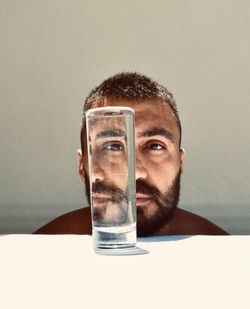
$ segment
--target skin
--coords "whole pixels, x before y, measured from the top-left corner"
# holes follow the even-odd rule
[[[145,101],[141,102],[121,101],[113,103],[109,103],[110,106],[127,106],[135,109],[135,139],[136,161],[136,179],[142,179],[155,186],[162,192],[166,192],[179,172],[183,173],[184,155],[184,149],[179,147],[180,141],[180,134],[175,117],[171,109],[166,103],[160,102]],[[184,210],[177,208],[174,212],[170,221],[165,224],[156,231],[153,235],[193,235],[197,234],[210,235],[226,235],[226,232],[206,219]],[[91,234],[91,219],[90,208],[85,208],[74,211],[59,217],[37,231],[36,233],[52,234],[61,233]],[[144,215],[149,218],[157,211],[157,204],[146,194],[137,193],[136,198],[136,206],[144,209]],[[88,160],[85,140],[83,148],[84,153],[78,149],[77,156],[79,163],[79,174],[83,182],[89,177],[88,170]],[[105,180],[105,173],[103,169],[99,167],[94,172],[94,177],[100,181]],[[164,129],[156,132],[154,128]]]
[[[156,102],[154,108],[152,108],[152,102],[144,102],[139,104],[135,102],[120,101],[109,105],[129,106],[135,110],[135,132],[136,170],[136,179],[143,179],[150,183],[154,184],[161,192],[165,192],[171,185],[179,170],[183,171],[184,150],[179,148],[180,135],[175,118],[169,106],[162,102]],[[156,211],[157,207],[154,202],[153,202],[144,194],[137,195],[137,196],[136,203],[138,207],[143,207],[147,209],[146,213],[149,217]],[[85,181],[86,176],[89,177],[88,172],[88,158],[85,154],[84,157],[79,149],[78,151],[79,173],[82,181]],[[165,128],[171,135],[171,139],[165,136],[157,134],[150,136],[144,136],[144,133],[154,128]],[[102,181],[107,178],[103,169],[97,168],[93,173],[93,178]],[[84,144],[84,149],[86,149],[86,140]]]
[[[121,174],[124,174],[126,163],[126,159],[123,151],[113,152],[111,148],[114,142],[115,143],[121,146],[125,144],[125,138],[122,136],[100,136],[100,133],[104,131],[109,128],[114,129],[115,128],[124,131],[123,123],[120,123],[119,118],[114,120],[110,117],[106,117],[108,118],[103,118],[95,122],[92,126],[90,130],[90,134],[92,154],[92,178],[93,182],[101,182],[112,183],[115,178],[115,185],[119,188],[124,191],[126,190],[126,177],[120,177]],[[87,163],[87,158],[85,155],[84,166],[84,170],[87,171],[88,170]],[[80,164],[83,159],[81,152],[78,159]],[[85,142],[85,149],[87,147]]]
[[[109,223],[121,222],[124,214],[122,205],[126,206],[127,170],[126,166],[127,161],[126,150],[125,131],[124,124],[121,117],[98,116],[95,120],[90,122],[89,130],[91,154],[91,182],[95,183],[92,189],[93,195],[92,193],[93,218],[96,223],[109,224]],[[110,187],[111,191],[101,187],[102,183]],[[117,200],[119,193],[115,192],[114,186],[120,191],[120,199]],[[86,163],[83,169],[87,170]],[[99,185],[98,189],[95,185]]]

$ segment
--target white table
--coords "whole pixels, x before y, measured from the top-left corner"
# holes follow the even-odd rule
[[[171,237],[139,239],[138,246],[149,252],[148,254],[127,256],[105,256],[95,254],[92,248],[92,240],[91,236],[63,235],[48,236],[42,235],[1,235],[0,240],[0,309],[17,308],[66,308],[70,309],[85,308],[117,308],[184,308],[217,308],[224,309],[233,308],[237,309],[250,308],[250,236],[195,236]]]

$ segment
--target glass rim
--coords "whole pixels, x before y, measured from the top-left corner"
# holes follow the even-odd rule
[[[117,111],[125,111],[132,112],[134,114],[135,112],[133,108],[124,106],[108,106],[104,107],[100,107],[88,109],[85,114],[87,118],[89,115],[89,114],[101,111],[109,110],[112,111],[112,110]]]

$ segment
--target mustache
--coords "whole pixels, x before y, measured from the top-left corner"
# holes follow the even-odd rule
[[[110,196],[110,200],[114,202],[120,202],[126,200],[127,200],[127,194],[121,189],[113,184],[108,184],[101,182],[96,182],[92,183],[92,193],[102,193],[107,195]]]
[[[152,199],[157,200],[164,198],[164,195],[154,186],[150,184],[144,180],[143,179],[139,179],[137,180],[136,181],[136,193],[140,193],[149,195]]]
[[[115,185],[113,184],[109,184],[102,182],[94,182],[96,183],[92,183],[92,193],[102,193],[110,196],[110,200],[118,202],[117,201],[127,200],[127,192],[125,192]],[[164,196],[156,187],[141,179],[137,179],[139,180],[136,180],[136,193],[140,193],[149,195],[153,200],[161,200],[165,197]]]

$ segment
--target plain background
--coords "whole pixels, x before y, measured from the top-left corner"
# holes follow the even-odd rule
[[[250,177],[249,108],[250,54],[250,2],[246,0],[179,1],[117,0],[102,1],[70,0],[0,0],[0,86],[0,173],[0,233],[30,233],[57,216],[86,205],[83,186],[78,175],[78,165],[76,159],[76,151],[80,144],[79,138],[82,104],[91,89],[109,76],[122,71],[135,71],[146,74],[164,85],[174,94],[179,110],[183,128],[183,146],[186,150],[185,171],[183,176],[180,207],[193,211],[211,220],[233,234],[250,234]]]

